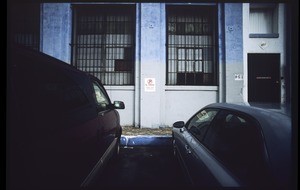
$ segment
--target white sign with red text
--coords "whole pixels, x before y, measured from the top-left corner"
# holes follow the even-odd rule
[[[155,92],[156,89],[154,88],[156,87],[155,84],[155,78],[145,78],[145,92]]]

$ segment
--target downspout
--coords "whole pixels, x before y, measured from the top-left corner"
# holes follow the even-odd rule
[[[141,96],[141,88],[142,90],[141,81],[141,35],[141,3],[136,3],[136,32],[135,36],[136,38],[135,42],[136,46],[135,51],[136,51],[135,60],[135,82],[134,101],[134,126],[140,128],[141,121],[140,118],[141,108],[140,104]]]
[[[224,3],[219,3],[218,6],[218,18],[219,24],[218,22],[219,32],[219,75],[219,102],[226,102],[226,58],[225,39],[225,20]]]

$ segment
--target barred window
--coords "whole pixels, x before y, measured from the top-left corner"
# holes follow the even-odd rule
[[[40,48],[40,4],[38,3],[30,3],[26,2],[28,3],[17,3],[12,7],[11,12],[12,39],[13,43],[20,44],[27,47],[37,50],[41,49]]]
[[[72,54],[72,64],[79,69],[89,73],[99,78],[104,85],[134,85],[134,61],[135,49],[134,45],[135,29],[135,5],[73,5],[74,10],[73,21],[73,31]]]
[[[216,42],[216,14],[215,7],[211,6],[196,6],[192,7],[186,6],[168,6],[167,9],[167,85],[217,85],[217,64],[216,51],[217,47]]]

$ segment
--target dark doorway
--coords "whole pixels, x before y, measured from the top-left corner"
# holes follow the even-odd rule
[[[265,103],[280,103],[280,54],[248,54],[248,102]]]

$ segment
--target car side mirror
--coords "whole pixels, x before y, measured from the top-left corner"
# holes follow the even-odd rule
[[[120,101],[114,101],[113,104],[115,109],[125,109],[125,105],[124,102]]]
[[[182,121],[178,121],[174,123],[173,126],[175,128],[183,128],[185,123]]]

